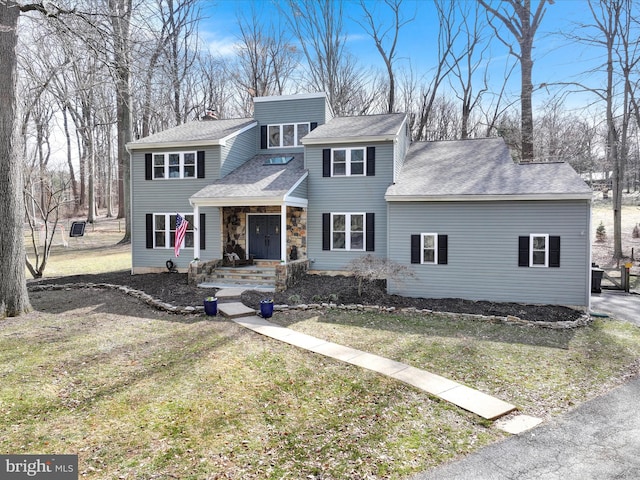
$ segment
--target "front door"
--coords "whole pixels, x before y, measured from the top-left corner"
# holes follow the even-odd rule
[[[248,244],[249,254],[256,259],[272,259],[279,260],[281,257],[281,237],[280,233],[281,223],[281,215],[248,215]]]

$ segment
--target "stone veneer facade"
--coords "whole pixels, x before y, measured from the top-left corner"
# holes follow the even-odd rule
[[[242,249],[246,251],[247,239],[247,213],[260,213],[281,214],[281,210],[279,206],[263,206],[259,207],[224,207],[222,218],[223,223],[222,234],[222,244],[224,249],[229,244],[238,244]],[[307,225],[307,213],[306,209],[298,207],[287,207],[287,260],[289,260],[293,246],[297,248],[297,259],[307,259],[306,229]]]

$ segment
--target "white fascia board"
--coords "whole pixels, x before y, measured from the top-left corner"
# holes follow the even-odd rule
[[[237,136],[244,132],[249,130],[257,126],[259,124],[256,122],[252,122],[254,123],[249,124],[241,129],[234,132],[220,139],[220,145],[226,146],[226,141]]]
[[[188,200],[192,206],[196,205],[201,207],[210,206],[218,207],[235,206],[264,206],[281,205],[285,202],[283,197],[232,197],[220,198],[192,197]]]
[[[297,197],[285,197],[285,202],[284,202],[287,206],[298,207],[306,208],[308,205],[308,200],[303,198]]]
[[[565,200],[592,200],[592,194],[587,194],[528,194],[512,195],[508,194],[502,195],[441,195],[437,196],[419,195],[385,195],[385,200],[389,202],[441,202],[490,201],[542,201]]]
[[[136,150],[162,149],[162,150],[186,148],[195,149],[198,147],[219,146],[225,146],[221,139],[212,141],[209,140],[205,141],[173,142],[158,142],[138,144],[127,144],[125,148],[129,151]]]
[[[254,97],[252,102],[257,103],[266,102],[283,101],[301,99],[322,98],[326,98],[327,94],[323,92],[317,92],[313,93],[308,93],[298,94],[284,95],[274,96]]]
[[[385,135],[381,136],[371,136],[349,137],[341,137],[329,138],[325,137],[316,139],[307,139],[303,138],[301,142],[304,146],[317,145],[328,145],[358,143],[387,142],[393,142],[397,139],[395,135]]]

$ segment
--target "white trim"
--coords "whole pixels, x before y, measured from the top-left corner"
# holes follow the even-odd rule
[[[437,265],[438,263],[438,233],[420,233],[420,264]],[[434,262],[429,262],[425,261],[424,256],[424,252],[425,248],[424,243],[424,236],[432,236],[434,239],[434,248],[433,246],[434,254]]]
[[[367,224],[366,226],[367,217],[366,212],[330,212],[330,251],[366,251]],[[362,242],[362,248],[360,249],[351,248],[351,216],[361,215],[363,219],[363,228],[362,233],[363,237]],[[344,248],[334,248],[333,241],[334,243],[334,215],[345,215],[345,244]]]
[[[537,234],[529,234],[529,267],[538,268],[549,268],[549,234],[543,234],[539,233]],[[534,238],[538,237],[542,237],[545,239],[544,260],[544,264],[534,264],[533,257],[534,259]],[[538,252],[543,250],[537,249]]]
[[[362,177],[366,176],[367,170],[367,147],[344,147],[342,148],[331,148],[331,155],[330,162],[331,172],[331,177],[339,178],[344,177]],[[352,151],[362,151],[363,157],[363,161],[354,163],[362,163],[363,170],[362,173],[356,174],[352,173]],[[345,157],[344,162],[338,162],[340,163],[344,163],[345,167],[345,174],[335,174],[334,168],[335,166],[335,151],[341,151],[345,152]]]
[[[294,94],[288,95],[272,96],[254,97],[253,100],[254,103],[270,102],[279,101],[283,101],[301,99],[322,98],[327,99],[327,94],[323,92],[311,92],[313,93]]]
[[[439,195],[435,196],[423,195],[385,195],[385,200],[389,202],[449,202],[480,201],[528,201],[533,200],[537,201],[556,200],[592,200],[592,193],[581,194],[575,193],[546,193],[544,194],[490,194],[484,195],[480,194],[468,195]]]
[[[198,156],[197,151],[188,150],[190,151],[173,151],[157,152],[151,153],[152,157],[152,180],[182,180],[197,179],[198,169]],[[174,177],[169,176],[171,166],[169,163],[169,157],[172,155],[179,155],[179,161],[178,167],[180,176]],[[185,163],[184,156],[192,153],[193,157],[193,168],[194,176],[184,176]],[[156,156],[163,156],[164,158],[163,167],[165,176],[160,177],[155,177],[156,162],[155,164]]]
[[[193,258],[200,258],[200,233],[199,235],[200,229],[200,221],[199,208],[196,204],[193,211],[193,223],[194,239],[193,254]]]

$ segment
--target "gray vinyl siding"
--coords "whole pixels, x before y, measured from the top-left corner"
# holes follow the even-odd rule
[[[509,302],[587,306],[590,292],[589,237],[590,204],[586,201],[521,201],[517,202],[423,202],[389,202],[389,258],[409,267],[417,276],[403,283],[391,281],[387,284],[390,293],[415,297],[446,298],[460,298]],[[518,237],[533,233],[561,236],[560,268],[518,267]],[[410,251],[410,235],[422,233],[448,234],[448,265],[411,264]]]
[[[369,253],[384,259],[387,253],[386,245],[387,239],[387,207],[384,195],[392,180],[393,170],[393,144],[389,143],[340,145],[340,147],[363,147],[376,146],[375,176],[333,177],[323,177],[322,162],[322,146],[307,146],[305,153],[306,164],[309,171],[308,183],[309,189],[309,198],[307,222],[307,236],[308,258],[312,260],[310,268],[314,270],[344,271],[349,261]],[[375,252],[346,251],[322,251],[322,213],[375,213]]]
[[[297,99],[277,100],[266,102],[259,102],[254,104],[254,117],[258,122],[260,126],[274,124],[316,122],[319,126],[327,122],[327,112],[330,108],[327,103],[325,97],[318,97],[316,98],[303,98]],[[298,147],[287,147],[279,149],[261,149],[258,153],[272,153],[304,151],[303,146]],[[256,142],[257,148],[260,149],[260,132],[258,131]]]
[[[299,186],[294,189],[289,196],[292,197],[307,199],[308,197],[308,178],[302,181]]]
[[[219,172],[214,172],[220,177],[211,177],[211,179],[224,177],[250,159],[256,154],[256,144],[259,143],[259,127],[256,126],[228,140],[226,145],[221,147],[221,166]]]
[[[132,268],[149,268],[153,267],[164,268],[166,260],[172,259],[178,268],[187,268],[189,263],[193,258],[193,249],[183,249],[179,258],[175,258],[173,249],[146,249],[146,214],[166,213],[171,214],[179,213],[192,214],[194,210],[189,203],[189,197],[210,183],[212,176],[219,171],[220,147],[210,147],[205,150],[205,178],[145,180],[145,153],[191,151],[203,149],[165,149],[134,150],[131,155],[132,209]],[[220,258],[219,252],[213,249],[214,241],[220,242],[219,225],[217,236],[213,227],[209,228],[215,220],[216,212],[202,209],[200,213],[206,213],[207,231],[206,250],[201,251],[201,260]]]

